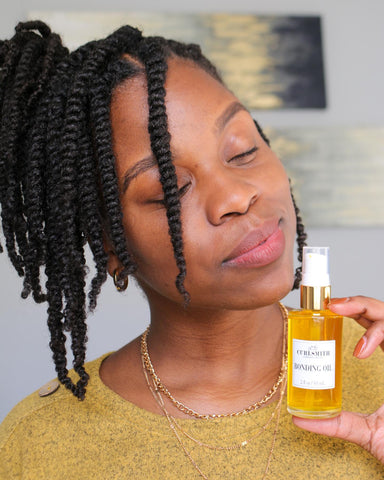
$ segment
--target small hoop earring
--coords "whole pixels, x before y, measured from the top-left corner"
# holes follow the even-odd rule
[[[118,269],[115,269],[113,273],[113,278],[114,284],[116,288],[119,292],[125,291],[127,289],[129,281],[128,276],[125,277],[121,279],[119,277]]]

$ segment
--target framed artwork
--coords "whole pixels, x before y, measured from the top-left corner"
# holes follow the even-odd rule
[[[277,152],[290,176],[298,205],[301,210],[305,223],[310,226],[319,227],[384,227],[384,128],[344,128],[340,127],[324,128],[304,128],[287,128],[268,131],[272,148]]]
[[[124,24],[129,24],[143,30],[145,35],[160,35],[174,39],[201,45],[204,53],[218,68],[225,82],[249,109],[264,109],[305,108],[324,109],[326,104],[321,27],[321,19],[317,16],[300,16],[254,15],[219,13],[211,14],[156,13],[148,12],[31,12],[29,18],[42,18],[58,32],[62,32],[64,41],[71,49],[90,40],[101,38]]]

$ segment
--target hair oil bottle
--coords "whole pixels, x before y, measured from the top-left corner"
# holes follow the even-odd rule
[[[340,413],[342,401],[342,333],[343,317],[335,314],[326,308],[330,298],[329,259],[329,247],[303,247],[303,273],[301,289],[301,310],[290,311],[288,319],[288,376],[287,399],[288,412],[296,416],[310,418],[324,418],[336,416]]]

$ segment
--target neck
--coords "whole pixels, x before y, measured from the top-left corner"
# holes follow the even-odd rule
[[[282,365],[282,352],[285,342],[283,317],[277,303],[250,311],[210,311],[193,309],[154,307],[154,303],[150,302],[152,312],[150,329],[147,340],[149,355],[156,374],[174,398],[196,411],[205,415],[240,411],[264,398],[278,380]],[[162,413],[148,389],[140,356],[140,339],[136,339],[109,357],[101,366],[100,374],[105,384],[128,400],[151,411]],[[167,407],[172,414],[181,418],[186,415],[166,399]]]
[[[178,387],[182,378],[184,384],[190,383],[202,389],[223,389],[230,385],[240,388],[247,388],[251,385],[270,383],[274,381],[281,362],[283,331],[282,315],[278,303],[249,311],[217,311],[189,308],[185,310],[181,307],[176,313],[174,309],[152,309],[150,330],[148,336],[148,349],[154,366],[161,379],[170,386]]]

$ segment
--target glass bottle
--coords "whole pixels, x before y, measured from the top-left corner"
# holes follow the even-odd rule
[[[290,311],[288,318],[288,372],[287,403],[288,411],[293,415],[306,418],[326,418],[336,416],[340,413],[342,405],[342,333],[343,317],[335,314],[326,308],[330,298],[329,259],[329,247],[303,247],[303,275],[301,289],[301,309]]]

